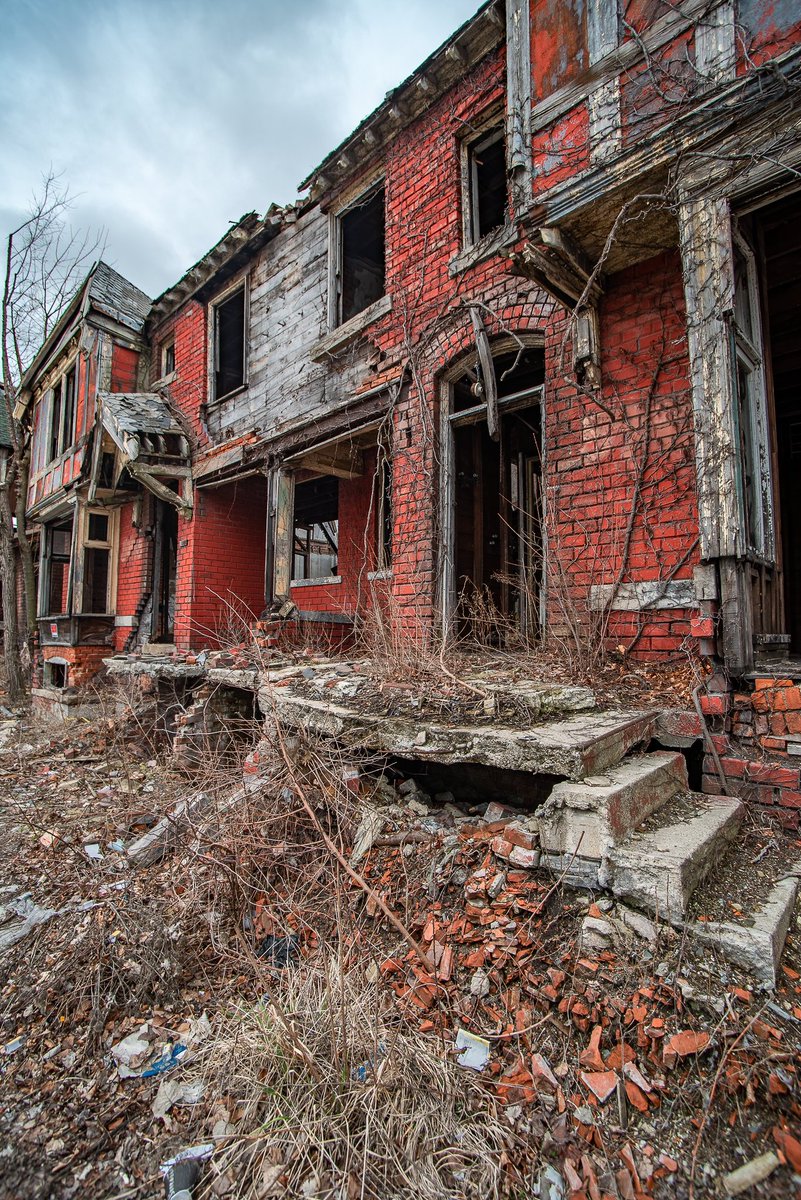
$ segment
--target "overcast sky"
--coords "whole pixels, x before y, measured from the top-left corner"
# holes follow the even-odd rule
[[[295,200],[299,181],[437,46],[481,5],[478,0],[155,0],[0,0],[0,231],[4,237],[22,218],[32,193],[51,164],[76,198],[71,220],[80,227],[104,227],[106,235],[105,259],[153,297],[173,283],[244,213]]]

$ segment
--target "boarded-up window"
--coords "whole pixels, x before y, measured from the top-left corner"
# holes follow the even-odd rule
[[[245,353],[246,349],[246,296],[244,286],[214,308],[215,385],[215,396],[219,399],[243,387],[245,383],[246,373]]]

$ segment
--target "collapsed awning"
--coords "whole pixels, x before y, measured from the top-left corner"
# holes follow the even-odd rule
[[[123,469],[159,499],[173,505],[186,517],[192,516],[192,496],[191,451],[187,435],[161,394],[153,392],[130,393],[101,391],[98,395],[102,428],[110,437],[119,451],[117,478]],[[96,490],[100,461],[100,439],[97,438],[91,476],[91,491]],[[180,484],[177,492],[167,485],[171,482]]]

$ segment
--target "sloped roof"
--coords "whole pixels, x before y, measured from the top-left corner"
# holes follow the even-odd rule
[[[143,328],[152,303],[151,298],[112,268],[101,260],[96,266],[89,279],[89,293],[93,307],[100,309],[116,320],[140,332]]]
[[[103,422],[113,438],[124,450],[127,438],[137,438],[141,435],[173,433],[183,435],[183,431],[176,421],[161,394],[154,392],[126,393],[117,392],[99,392],[98,397],[102,406]]]

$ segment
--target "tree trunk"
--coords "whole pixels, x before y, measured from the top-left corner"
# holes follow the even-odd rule
[[[4,652],[7,694],[12,705],[19,705],[26,697],[25,679],[21,661],[17,613],[17,564],[11,506],[9,493],[13,485],[13,459],[0,486],[0,579],[2,583],[2,603],[4,627]]]
[[[33,661],[33,643],[36,630],[37,606],[36,582],[32,549],[26,526],[26,508],[28,489],[29,467],[29,452],[25,452],[18,464],[18,478],[16,492],[17,541],[19,546],[23,583],[23,604],[24,622],[19,634],[27,640]]]

